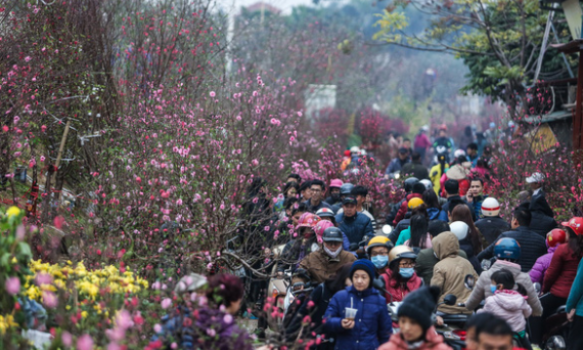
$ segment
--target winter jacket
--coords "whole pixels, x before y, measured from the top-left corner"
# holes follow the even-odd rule
[[[538,234],[544,238],[546,238],[546,234],[553,229],[557,227],[557,223],[553,218],[542,213],[538,211],[531,212],[532,219],[529,227],[530,230]]]
[[[377,226],[376,220],[375,219],[373,215],[367,210],[363,208],[361,208],[362,210],[358,212],[363,214],[370,218],[373,229],[373,232],[376,232]],[[335,214],[341,214],[345,211],[342,210],[344,209],[340,207],[336,212],[335,210]]]
[[[449,164],[447,164],[447,163],[443,165],[443,172],[442,170],[442,166],[438,163],[430,169],[429,173],[430,179],[433,184],[433,188],[437,195],[439,196],[441,189],[441,185],[440,181],[442,176],[449,168]]]
[[[435,252],[433,248],[428,248],[420,251],[417,256],[415,269],[418,276],[423,279],[425,285],[430,285],[431,280],[433,276],[434,267],[439,261],[437,257],[435,256]],[[467,255],[462,249],[458,250],[458,255],[463,258],[467,260]]]
[[[502,269],[508,270],[514,275],[515,283],[520,284],[526,289],[528,298],[527,301],[532,309],[533,316],[538,316],[542,315],[542,308],[536,292],[528,274],[523,272],[518,264],[502,260],[497,260],[489,269],[481,274],[469,298],[461,300],[466,300],[465,304],[468,310],[473,310],[477,308],[481,301],[492,295],[490,288],[491,282],[491,277],[493,273]]]
[[[439,208],[429,207],[431,208],[427,208],[427,212],[429,220],[438,220],[443,209]]]
[[[495,294],[487,298],[483,309],[478,310],[477,312],[489,312],[505,320],[511,327],[513,331],[517,333],[525,330],[526,320],[532,313],[532,308],[527,304],[526,297],[513,290],[502,290],[495,293]]]
[[[468,205],[472,212],[472,214],[475,219],[479,219],[482,218],[482,214],[481,209],[483,201],[488,197],[485,195],[481,196],[473,197],[472,202],[468,202]]]
[[[521,248],[521,254],[518,263],[521,267],[523,272],[528,272],[539,257],[547,253],[547,249],[545,239],[539,235],[533,232],[528,227],[520,226],[513,230],[502,233],[499,237],[498,240],[505,237],[514,238],[519,244]],[[489,259],[494,256],[494,249],[495,243],[493,243],[478,255],[478,260]]]
[[[444,341],[443,337],[437,333],[433,326],[427,330],[425,337],[425,341],[418,347],[414,350],[452,350]],[[392,335],[388,343],[383,344],[378,350],[406,350],[410,349],[408,344],[402,337],[400,333],[397,333]]]
[[[418,149],[426,149],[430,147],[431,143],[428,137],[425,133],[420,133],[415,136],[414,144],[414,148]]]
[[[443,301],[445,295],[452,294],[456,296],[458,300],[466,300],[470,295],[470,291],[464,286],[464,280],[467,275],[472,275],[476,278],[478,277],[469,261],[459,256],[458,252],[460,248],[458,240],[454,234],[450,232],[444,232],[433,239],[433,248],[437,256],[440,261],[434,266],[434,274],[431,280],[431,286],[438,286],[441,290],[441,294],[439,302]],[[454,305],[452,306],[443,304],[438,307],[438,311],[450,314],[471,314],[471,312],[465,308]]]
[[[550,217],[554,217],[554,212],[550,207],[546,199],[545,193],[542,189],[532,196],[530,201],[529,210],[532,212],[538,211],[545,215]]]
[[[386,303],[397,302],[401,302],[409,293],[418,289],[424,284],[415,272],[412,277],[405,281],[399,283],[397,279],[393,277],[393,273],[390,269],[386,269],[386,271],[381,277],[385,282],[385,289],[387,293],[385,293]]]
[[[486,217],[479,220],[474,224],[480,231],[489,245],[495,242],[500,235],[504,232],[509,231],[511,228],[508,222],[499,217]]]
[[[332,277],[343,265],[354,262],[356,259],[354,255],[346,251],[342,250],[337,257],[333,259],[326,254],[323,249],[311,253],[300,262],[299,267],[303,268],[309,272],[312,279],[312,282],[321,283]]]
[[[577,267],[582,257],[575,257],[573,251],[567,242],[559,246],[552,257],[550,265],[545,275],[542,289],[543,293],[550,292],[552,295],[563,298],[568,298],[570,290],[577,273]]]
[[[405,178],[411,176],[415,177],[420,180],[425,179],[429,179],[429,173],[426,167],[421,164],[421,163],[416,162],[412,162],[404,165],[401,170],[401,176]]]
[[[315,236],[305,241],[303,238],[294,239],[287,243],[282,251],[281,258],[282,256],[282,261],[278,265],[278,271],[282,272],[290,268],[294,270],[298,267],[300,262],[314,250],[315,251],[321,249],[317,242],[316,238]]]
[[[422,198],[422,194],[412,193],[408,195],[407,194],[406,200],[401,203],[401,206],[393,222],[393,225],[397,225],[400,221],[404,219],[406,214],[408,211],[408,202],[413,198]]]
[[[447,198],[447,202],[442,206],[442,212],[440,213],[439,220],[441,220],[445,222],[449,222],[448,213],[449,208],[450,204],[453,200],[457,202],[462,201],[466,204],[467,204],[466,200],[459,195],[454,195]]]
[[[387,308],[385,298],[375,289],[371,287],[361,292],[357,291],[354,286],[350,286],[334,295],[329,304],[325,316],[325,324],[324,329],[328,335],[336,339],[335,350],[370,350],[377,349],[379,345],[387,342],[392,332],[392,321]],[[348,330],[341,327],[341,322],[345,317],[345,309],[351,307],[358,310],[355,319],[355,324],[353,328]]]
[[[529,273],[530,278],[533,283],[539,283],[542,285],[544,278],[546,272],[551,263],[552,258],[554,253],[559,246],[553,247],[548,247],[548,253],[538,258],[533,267]]]
[[[359,243],[366,237],[372,238],[374,234],[372,223],[369,217],[362,213],[357,212],[355,216],[351,217],[346,217],[343,213],[336,215],[335,219],[338,227],[348,238],[351,243]]]
[[[323,208],[333,209],[332,208],[332,206],[326,202],[324,201],[319,201],[321,202],[317,205],[312,205],[311,200],[308,200],[304,202],[307,207],[307,211],[314,214],[319,210]]]
[[[385,172],[386,175],[390,175],[390,174],[398,172],[400,173],[404,165],[405,165],[410,162],[410,158],[408,158],[403,161],[399,158],[397,157],[392,160],[389,164]]]
[[[578,264],[577,274],[572,286],[566,305],[566,312],[568,313],[575,308],[577,316],[583,317],[583,260]]]
[[[471,240],[467,238],[461,241],[460,242],[460,249],[464,251],[465,252],[467,256],[467,260],[471,263],[474,269],[478,275],[482,272],[482,268],[480,262],[477,257],[474,253],[474,250],[472,245],[470,241]]]
[[[411,212],[408,212],[403,220],[400,221],[394,228],[391,232],[388,237],[391,241],[392,242],[398,242],[401,234],[408,229],[410,229],[410,224]]]
[[[406,198],[404,198],[397,203],[398,204],[393,205],[391,211],[387,217],[385,221],[385,222],[389,224],[393,223],[394,220],[396,216],[402,205],[402,203],[406,201]]]

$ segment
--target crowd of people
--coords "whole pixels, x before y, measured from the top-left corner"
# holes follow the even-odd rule
[[[583,349],[583,338],[577,334],[583,329],[583,218],[575,217],[565,222],[557,223],[544,193],[545,177],[540,173],[530,174],[525,180],[529,187],[519,197],[523,199],[514,209],[510,218],[501,218],[499,200],[488,195],[487,146],[481,148],[469,138],[464,150],[453,151],[453,143],[441,128],[439,137],[433,144],[436,164],[428,168],[424,163],[430,142],[415,143],[415,152],[402,146],[387,168],[387,175],[399,171],[405,193],[386,218],[375,218],[367,187],[334,179],[326,183],[321,180],[302,180],[298,174],[290,174],[275,204],[264,198],[265,182],[256,178],[250,186],[249,202],[245,207],[245,215],[253,216],[272,206],[278,221],[276,232],[270,231],[258,250],[278,263],[273,278],[283,278],[290,273],[294,301],[286,307],[281,338],[288,341],[308,338],[310,349],[450,349],[436,330],[447,315],[467,315],[467,349],[513,349],[516,340],[524,349],[538,349],[547,341],[545,321],[564,304],[566,315],[571,323],[566,341],[567,349]],[[258,284],[247,297],[259,304],[259,333],[262,337],[267,317],[265,285]],[[386,305],[401,302],[396,315],[392,319]],[[456,296],[457,304],[445,302],[450,295]],[[392,230],[385,230],[376,220],[391,226]],[[468,286],[468,279],[476,280],[475,286]]]

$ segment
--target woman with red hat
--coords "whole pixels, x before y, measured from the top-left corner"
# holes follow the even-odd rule
[[[533,283],[543,283],[544,278],[546,271],[550,265],[554,253],[559,246],[561,244],[565,243],[567,239],[567,233],[562,229],[557,228],[552,230],[547,234],[546,238],[546,242],[548,249],[548,253],[538,258],[533,267],[529,273],[529,275]]]
[[[567,222],[563,222],[562,225],[569,236],[567,243],[559,245],[552,258],[550,265],[545,274],[542,290],[545,294],[539,299],[543,308],[543,314],[541,318],[537,318],[531,322],[531,340],[533,344],[540,344],[542,340],[542,326],[546,318],[555,312],[558,307],[565,305],[577,273],[578,266],[583,256],[583,217],[574,217]]]

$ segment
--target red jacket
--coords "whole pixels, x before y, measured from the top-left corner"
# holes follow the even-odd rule
[[[422,280],[415,272],[413,275],[406,283],[398,283],[396,279],[392,277],[392,272],[389,268],[385,274],[381,275],[385,282],[385,290],[391,294],[386,293],[385,296],[387,303],[394,302],[401,302],[409,293],[418,289],[422,284]]]
[[[543,285],[543,293],[550,292],[555,296],[563,298],[568,298],[572,285],[577,273],[577,269],[581,258],[577,258],[573,256],[573,252],[567,242],[559,246],[555,252],[551,261],[551,263],[545,274]]]
[[[451,347],[445,344],[442,336],[438,334],[433,326],[427,330],[426,337],[426,341],[419,347],[415,350],[451,350]],[[400,333],[396,333],[391,336],[388,342],[380,346],[377,350],[408,350],[409,348],[408,343],[402,338]]]
[[[393,225],[397,225],[400,221],[404,219],[406,214],[407,214],[408,208],[408,203],[411,199],[416,197],[422,199],[422,194],[412,193],[408,195],[407,194],[406,200],[402,203],[400,208],[397,213],[393,222]]]

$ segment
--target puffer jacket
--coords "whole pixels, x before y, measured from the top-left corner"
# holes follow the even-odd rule
[[[445,295],[452,294],[456,296],[458,300],[466,300],[470,295],[470,291],[465,287],[464,282],[466,276],[471,275],[478,278],[471,263],[467,260],[459,256],[458,252],[460,248],[458,240],[456,236],[451,232],[447,231],[442,233],[433,239],[433,248],[437,256],[440,261],[434,266],[434,274],[431,280],[431,286],[438,286],[441,290],[441,294],[439,302],[443,301]],[[465,308],[454,305],[452,306],[443,304],[438,307],[439,311],[449,314],[471,314],[472,312]]]
[[[437,333],[433,326],[427,330],[425,337],[425,341],[418,347],[414,350],[452,350],[444,341],[443,337]],[[409,345],[402,337],[400,333],[397,333],[392,335],[388,343],[383,344],[378,350],[410,350]]]
[[[439,261],[435,255],[435,252],[433,248],[428,248],[420,251],[417,255],[415,270],[417,275],[422,278],[425,285],[430,285],[431,280],[433,276],[434,267]],[[458,255],[467,260],[467,255],[461,248],[458,252]]]
[[[526,320],[532,313],[532,309],[526,301],[526,297],[513,290],[503,290],[495,292],[495,294],[487,298],[483,309],[477,311],[479,312],[489,312],[507,321],[513,331],[517,333],[525,330]]]
[[[386,303],[395,302],[401,302],[409,293],[418,289],[423,285],[423,281],[414,273],[412,277],[405,281],[405,283],[399,283],[396,278],[393,278],[393,273],[390,269],[386,269],[386,273],[380,276],[385,282],[385,289],[387,293],[385,293]]]
[[[467,259],[472,265],[474,269],[478,275],[482,272],[482,268],[480,262],[474,252],[473,246],[468,238],[465,239],[461,241],[460,242],[460,249],[464,251],[466,253]]]
[[[540,212],[534,211],[536,212],[531,212],[532,218],[529,227],[530,230],[540,235],[544,238],[546,238],[546,234],[558,226],[554,218],[547,216]]]
[[[382,344],[388,341],[392,333],[392,321],[387,308],[385,298],[375,289],[371,287],[361,292],[357,291],[354,286],[350,286],[334,295],[329,304],[326,313],[324,317],[325,321],[324,329],[329,336],[336,339],[335,350],[371,350],[376,349]],[[345,318],[345,309],[351,307],[358,310],[355,319],[355,326],[351,329],[344,329],[341,324],[341,320]]]
[[[555,252],[545,275],[542,289],[543,293],[549,292],[555,296],[563,298],[568,298],[572,285],[577,273],[577,268],[582,257],[575,257],[573,251],[567,242],[559,246]]]
[[[374,234],[372,223],[369,217],[362,213],[357,212],[355,216],[351,217],[346,217],[343,213],[336,215],[335,219],[338,227],[348,238],[351,243],[359,243],[366,237],[372,238]]]
[[[558,246],[553,247],[548,247],[548,253],[538,258],[533,267],[529,273],[530,278],[533,283],[537,283],[537,282],[542,284],[544,279],[545,273],[549,266],[550,266],[552,257]]]
[[[520,265],[507,261],[501,260],[497,260],[491,267],[489,270],[483,272],[480,276],[469,298],[461,300],[466,300],[466,309],[473,310],[477,308],[481,301],[492,295],[490,288],[491,282],[491,277],[494,272],[504,269],[508,270],[514,275],[515,283],[520,284],[526,289],[528,298],[527,301],[531,308],[532,308],[533,316],[538,316],[542,315],[542,308],[536,292],[528,274],[521,271]]]
[[[501,234],[511,229],[510,224],[500,217],[486,217],[479,220],[474,224],[480,231],[488,244],[494,243]]]
[[[545,239],[537,233],[533,232],[528,228],[523,226],[520,226],[513,230],[502,233],[499,237],[498,240],[505,237],[513,238],[520,244],[521,250],[521,254],[518,263],[521,267],[523,272],[529,272],[538,258],[547,253],[547,249]],[[478,260],[489,259],[494,256],[494,249],[495,243],[493,243],[478,255]]]
[[[313,281],[311,282],[322,283],[334,275],[343,265],[354,262],[356,259],[354,255],[344,250],[334,259],[328,256],[323,249],[311,253],[300,262],[299,267],[308,271]]]
[[[401,206],[393,222],[393,225],[397,225],[400,221],[404,219],[408,211],[408,202],[413,198],[422,198],[422,194],[412,193],[408,195],[407,194],[406,200],[401,203]]]

